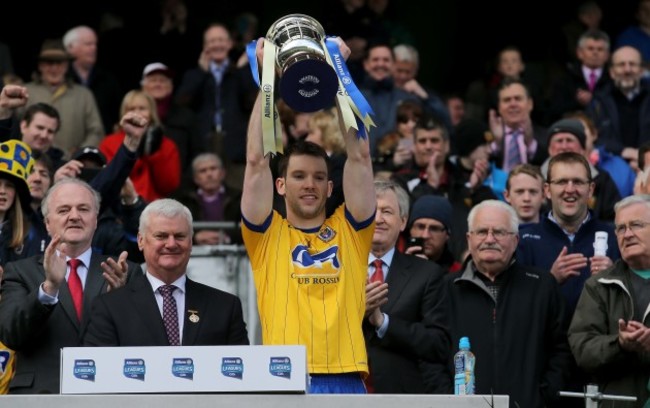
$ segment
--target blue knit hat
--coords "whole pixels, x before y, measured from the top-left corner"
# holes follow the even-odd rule
[[[426,218],[433,219],[438,221],[447,229],[448,233],[451,229],[452,208],[447,198],[430,194],[419,197],[412,206],[409,219],[409,228],[417,219]]]

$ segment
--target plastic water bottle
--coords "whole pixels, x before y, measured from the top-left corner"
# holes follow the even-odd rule
[[[475,392],[475,376],[474,372],[475,364],[475,356],[470,350],[470,343],[468,337],[462,337],[459,341],[459,351],[454,356],[455,375],[454,386],[454,391],[455,395],[473,395]]]

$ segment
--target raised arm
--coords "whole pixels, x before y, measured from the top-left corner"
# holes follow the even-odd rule
[[[346,130],[342,117],[341,110],[337,100],[337,108],[340,128],[345,140],[347,157],[344,168],[343,179],[343,189],[346,208],[356,221],[364,221],[370,218],[375,212],[375,205],[369,205],[369,203],[375,203],[375,190],[373,180],[373,174],[368,137],[362,139],[357,137],[356,129],[351,128]]]
[[[266,219],[271,212],[273,203],[273,181],[270,166],[270,156],[265,157],[263,149],[261,108],[262,100],[260,91],[252,110],[248,126],[246,164],[241,203],[242,216],[251,223],[259,225]],[[263,39],[259,39],[256,50],[258,61],[262,61],[263,45]]]

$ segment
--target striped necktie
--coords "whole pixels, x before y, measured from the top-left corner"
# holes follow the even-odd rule
[[[513,130],[508,137],[509,138],[507,146],[506,159],[506,171],[510,171],[514,167],[522,163],[519,147],[518,140],[520,134],[521,134],[520,130]]]

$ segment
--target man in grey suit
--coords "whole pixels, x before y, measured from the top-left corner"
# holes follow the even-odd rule
[[[145,274],[134,278],[124,287],[96,298],[92,306],[90,321],[83,343],[88,346],[146,346],[205,345],[248,345],[249,342],[240,299],[234,295],[190,280],[185,274],[190,256],[193,236],[192,216],[188,208],[174,199],[159,199],[149,204],[141,214],[138,238],[138,245],[145,258]]]
[[[370,377],[366,384],[370,392],[381,393],[451,393],[451,383],[446,364],[451,347],[447,321],[446,296],[442,289],[443,271],[436,263],[411,255],[403,254],[396,249],[396,243],[408,220],[409,198],[405,190],[393,181],[375,181],[377,201],[376,226],[369,258],[370,270],[370,280],[366,287],[366,315],[363,325],[370,366]]]
[[[80,346],[83,333],[88,323],[88,312],[92,299],[101,293],[124,285],[133,274],[143,274],[139,266],[127,261],[127,253],[123,252],[116,261],[92,250],[91,244],[97,225],[97,217],[100,206],[99,194],[83,181],[75,178],[67,178],[58,182],[49,190],[42,203],[42,210],[48,232],[52,239],[44,254],[9,263],[5,266],[4,279],[0,294],[0,341],[17,353],[16,372],[10,384],[10,393],[59,393],[60,348]],[[73,258],[81,263],[77,268],[72,267]],[[77,291],[74,290],[73,281],[78,282]]]

